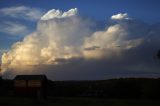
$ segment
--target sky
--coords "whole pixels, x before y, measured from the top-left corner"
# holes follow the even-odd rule
[[[0,74],[6,78],[12,78],[18,74],[46,74],[51,80],[88,80],[105,79],[121,77],[160,77],[160,63],[156,56],[157,51],[160,49],[160,20],[159,22],[160,16],[159,12],[160,10],[160,0],[11,0],[1,0],[0,3],[0,61],[2,70]]]

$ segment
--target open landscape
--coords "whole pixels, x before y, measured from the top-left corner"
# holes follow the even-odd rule
[[[0,0],[0,106],[160,106],[160,0]]]
[[[138,78],[123,78],[119,79],[102,80],[86,81],[52,81],[48,80],[46,83],[47,88],[45,93],[45,97],[40,96],[40,97],[36,94],[34,94],[38,91],[31,92],[34,93],[30,95],[24,94],[26,95],[17,95],[13,80],[2,80],[1,78],[0,95],[0,105],[8,106],[12,105],[19,106],[68,106],[160,106],[160,79]]]

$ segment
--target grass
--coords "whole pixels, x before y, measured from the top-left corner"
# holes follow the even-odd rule
[[[0,97],[0,106],[160,106],[160,101],[156,100],[120,100],[112,99],[90,98],[80,98],[60,97],[49,97],[45,100],[39,100],[32,98],[26,98],[10,97]]]

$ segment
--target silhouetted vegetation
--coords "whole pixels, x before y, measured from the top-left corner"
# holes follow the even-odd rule
[[[0,96],[8,96],[13,95],[13,81],[11,80],[7,80],[9,79],[5,80],[1,79],[0,82]]]
[[[116,79],[97,81],[56,81],[54,82],[50,81],[49,84],[50,85],[48,91],[50,96],[69,96],[88,97],[98,97],[111,98],[115,98],[120,99],[118,98],[127,99],[135,99],[139,98],[148,99],[160,99],[160,79],[156,79],[138,78],[126,78],[124,79]]]
[[[156,79],[140,78],[124,78],[119,79],[104,80],[94,81],[48,81],[47,94],[47,96],[52,97],[98,97],[102,98],[121,99],[160,99],[160,79]],[[3,95],[7,96],[10,95],[14,95],[13,82],[12,80],[2,80],[1,78],[0,85],[1,83],[0,90],[0,94]]]
[[[157,53],[157,58],[160,59],[160,49]]]

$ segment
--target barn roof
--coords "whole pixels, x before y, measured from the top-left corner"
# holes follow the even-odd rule
[[[13,79],[16,80],[44,80],[48,78],[44,75],[18,75]]]

